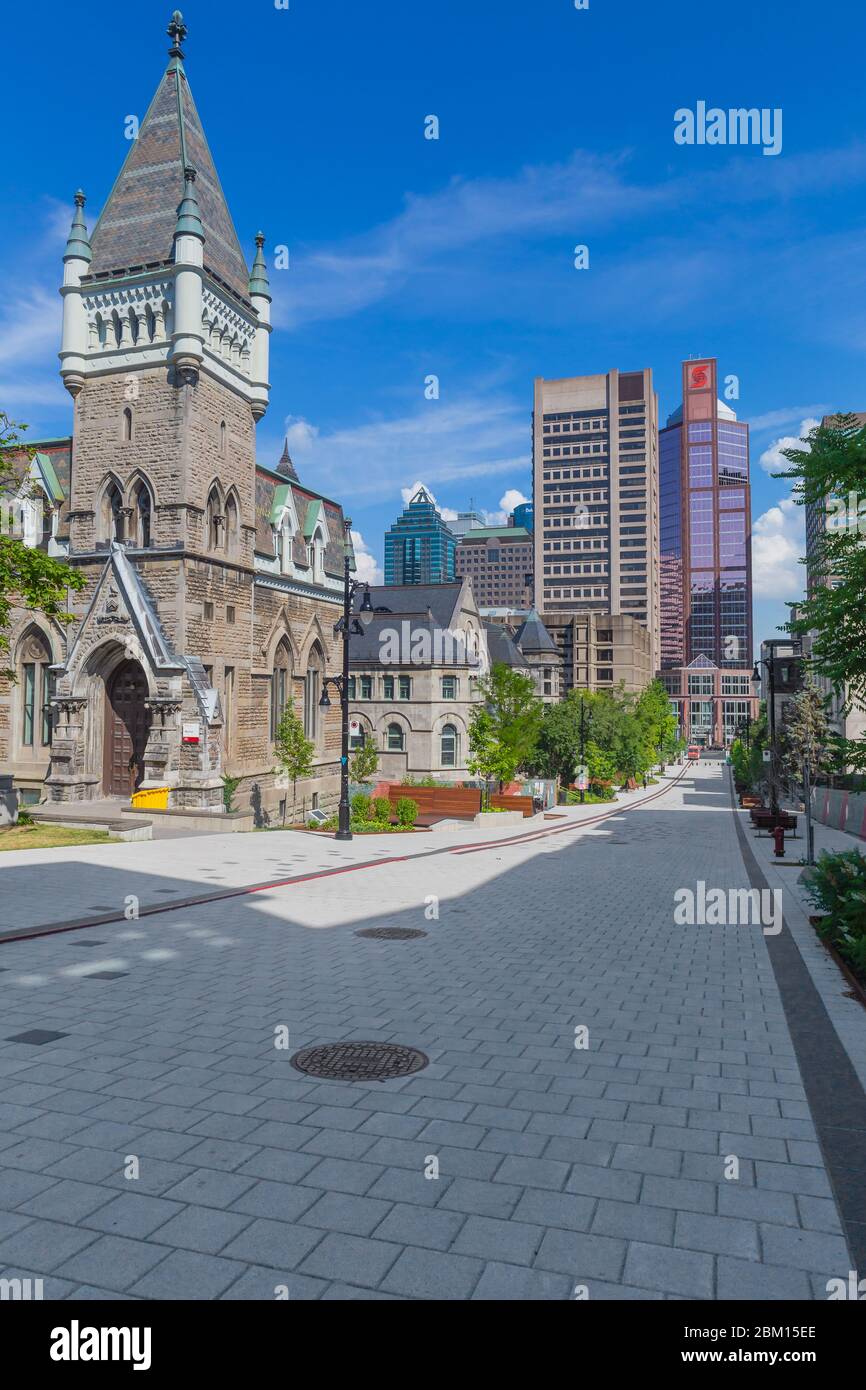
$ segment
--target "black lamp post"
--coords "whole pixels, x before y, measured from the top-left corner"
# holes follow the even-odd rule
[[[580,754],[582,769],[582,780],[587,781],[587,771],[585,763],[585,704],[582,692],[580,698],[580,727],[579,731],[580,739]],[[581,787],[580,794],[580,804],[585,804],[585,790]]]
[[[779,810],[775,763],[776,757],[776,726],[774,661],[772,654],[769,660],[763,659],[756,660],[752,678],[752,683],[759,694],[761,683],[761,677],[759,667],[763,666],[768,672],[769,684],[768,716],[770,743],[770,786],[771,810],[774,816],[778,816]]]
[[[351,617],[352,600],[359,589],[364,588],[364,595],[360,608],[361,613],[373,612],[369,585],[351,578],[350,567],[352,553],[350,539],[351,519],[345,518],[343,615],[334,626],[334,634],[341,634],[343,643],[342,674],[324,678],[319,707],[326,710],[332,706],[328,694],[328,685],[334,686],[339,691],[341,710],[341,784],[337,840],[349,840],[353,838],[350,824],[349,779],[349,644],[351,635],[363,635],[364,628],[359,620]]]

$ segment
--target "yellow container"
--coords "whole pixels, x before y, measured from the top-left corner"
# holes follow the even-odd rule
[[[170,788],[166,786],[149,788],[133,793],[131,797],[131,805],[139,809],[165,810],[168,806]]]

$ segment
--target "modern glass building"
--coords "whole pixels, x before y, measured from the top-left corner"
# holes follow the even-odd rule
[[[444,521],[429,494],[422,486],[413,496],[405,510],[385,535],[385,585],[430,584],[452,582],[455,578],[455,560],[456,538]]]
[[[722,669],[744,668],[752,660],[751,506],[749,472],[749,428],[717,394],[717,366],[715,358],[683,363],[683,403],[670,417],[660,436],[660,557],[661,669],[686,667],[699,657],[706,657]]]

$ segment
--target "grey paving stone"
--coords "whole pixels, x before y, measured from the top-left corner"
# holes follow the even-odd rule
[[[330,1286],[327,1280],[320,1280],[301,1275],[294,1271],[286,1274],[268,1267],[255,1265],[247,1267],[243,1274],[222,1293],[217,1297],[226,1301],[284,1301],[286,1296],[284,1290],[288,1290],[288,1300],[292,1302],[319,1300]]]
[[[832,1193],[827,1175],[823,1170],[791,1164],[782,1164],[758,1161],[755,1163],[756,1186],[776,1191],[792,1192],[799,1195],[830,1197]]]
[[[675,1213],[671,1210],[650,1205],[644,1200],[638,1203],[621,1202],[602,1199],[598,1204],[591,1226],[591,1233],[661,1244],[673,1243]]]
[[[407,1298],[450,1301],[471,1298],[483,1269],[483,1262],[475,1258],[411,1247],[401,1253],[382,1282],[381,1290]]]
[[[177,1202],[188,1202],[196,1205],[226,1208],[255,1186],[256,1180],[249,1176],[244,1176],[213,1169],[199,1169],[181,1180],[177,1185],[167,1190],[166,1197]]]
[[[144,1299],[173,1300],[211,1300],[221,1297],[246,1271],[243,1264],[221,1257],[176,1249],[128,1290],[131,1294]]]
[[[802,1270],[780,1267],[760,1262],[739,1260],[722,1256],[717,1260],[717,1299],[728,1301],[758,1301],[807,1300],[811,1298],[811,1290],[807,1276]]]
[[[499,1262],[490,1262],[485,1267],[472,1295],[472,1300],[501,1301],[560,1301],[569,1299],[572,1295],[572,1282],[568,1277],[547,1271]]]
[[[711,1214],[715,1212],[717,1197],[717,1188],[715,1184],[682,1177],[672,1178],[655,1175],[648,1175],[644,1182],[641,1194],[642,1201],[658,1207],[665,1207],[674,1210],[701,1212]]]
[[[621,1168],[631,1171],[673,1177],[678,1175],[681,1165],[681,1155],[673,1150],[626,1144],[617,1144],[611,1162],[611,1167],[615,1169]]]
[[[63,1277],[83,1283],[100,1284],[105,1287],[125,1291],[130,1290],[132,1285],[170,1253],[169,1247],[111,1235],[94,1236],[94,1231],[83,1232],[89,1243],[86,1249],[66,1260],[57,1272]]]
[[[556,1190],[561,1190],[569,1176],[569,1165],[564,1162],[544,1158],[536,1159],[509,1155],[504,1159],[494,1175],[494,1181],[498,1182]]]
[[[811,1230],[802,1230],[762,1223],[760,1228],[765,1261],[770,1264],[820,1273],[826,1271],[833,1273],[838,1277],[846,1277],[851,1263],[844,1237]]]
[[[543,1237],[535,1262],[537,1267],[567,1274],[577,1283],[584,1283],[593,1277],[608,1280],[618,1280],[621,1274],[626,1251],[626,1241],[602,1235],[560,1230],[548,1230]]]
[[[480,1257],[491,1260],[498,1258],[506,1263],[531,1265],[538,1250],[544,1233],[540,1226],[524,1223],[515,1219],[505,1220],[490,1217],[472,1216],[467,1218],[452,1247],[454,1253]]]
[[[627,1201],[637,1201],[642,1182],[642,1175],[624,1170],[615,1170],[583,1163],[576,1163],[572,1165],[566,1186],[566,1191],[587,1196],[601,1197]]]
[[[304,1185],[347,1193],[364,1194],[370,1189],[383,1170],[381,1165],[367,1162],[355,1162],[334,1158],[324,1158],[303,1177]]]
[[[259,1153],[241,1165],[236,1171],[239,1176],[250,1176],[289,1184],[299,1182],[322,1161],[315,1155],[285,1152],[273,1149],[262,1149]]]
[[[302,1223],[323,1229],[364,1236],[370,1235],[380,1224],[389,1212],[394,1209],[388,1201],[337,1192],[326,1192],[315,1200],[304,1212],[301,1218]],[[420,1208],[406,1208],[412,1211],[420,1211]]]
[[[248,1215],[225,1211],[212,1207],[187,1206],[154,1232],[154,1238],[162,1243],[208,1254],[217,1254],[253,1220]]]
[[[288,1271],[294,1269],[301,1261],[323,1238],[322,1230],[264,1218],[256,1218],[220,1252],[225,1258],[270,1266]]]
[[[709,1254],[633,1241],[628,1248],[623,1276],[625,1282],[634,1286],[681,1295],[689,1299],[713,1298],[713,1259]]]
[[[27,1173],[19,1170],[0,1168],[0,1207],[12,1209],[53,1187],[58,1179],[47,1174],[43,1175]]]
[[[465,1213],[405,1204],[396,1204],[375,1229],[375,1238],[403,1246],[414,1246],[442,1250],[448,1250],[467,1220]]]
[[[746,1259],[760,1259],[760,1254],[756,1222],[730,1217],[709,1215],[691,1212],[681,1212],[677,1214],[675,1243],[678,1247],[693,1250],[699,1250]]]
[[[387,1168],[369,1190],[367,1196],[395,1202],[405,1202],[416,1205],[435,1206],[456,1180],[447,1176],[434,1180],[425,1178],[423,1172],[400,1168]]]
[[[508,1217],[513,1211],[521,1194],[520,1187],[502,1182],[488,1182],[471,1179],[456,1178],[441,1196],[439,1205],[443,1208],[473,1214],[500,1217]]]
[[[47,1220],[33,1219],[24,1227],[14,1231],[0,1239],[0,1265],[11,1266],[18,1270],[31,1269],[41,1275],[57,1272],[60,1277],[64,1277],[58,1267],[70,1256],[81,1250],[97,1238],[96,1233]]]
[[[722,1182],[718,1188],[718,1215],[736,1217],[754,1221],[766,1221],[778,1224],[798,1226],[799,1222],[795,1199],[791,1194],[771,1191],[765,1188],[743,1188],[735,1182]]]
[[[114,1194],[112,1190],[93,1184],[82,1183],[71,1180],[60,1180],[41,1193],[20,1204],[17,1211],[50,1220],[55,1220],[74,1225],[111,1200]]]
[[[801,1223],[803,1227],[835,1234],[841,1233],[841,1225],[838,1210],[835,1203],[832,1199],[802,1196],[795,1198]]]
[[[385,1274],[401,1253],[401,1247],[395,1243],[338,1233],[330,1233],[321,1238],[315,1249],[303,1262],[300,1272],[321,1278],[339,1280],[362,1287],[377,1288]]]

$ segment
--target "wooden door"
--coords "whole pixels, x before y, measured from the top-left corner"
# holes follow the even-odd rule
[[[144,774],[144,753],[147,740],[149,717],[144,704],[147,693],[147,686],[143,671],[137,662],[129,660],[120,664],[109,679],[106,691],[104,760],[104,790],[107,795],[127,797],[140,785]]]

